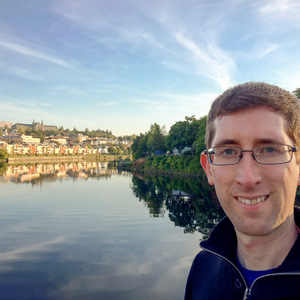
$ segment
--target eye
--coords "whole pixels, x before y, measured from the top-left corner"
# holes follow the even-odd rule
[[[218,155],[227,156],[235,156],[239,155],[239,153],[238,149],[230,147],[220,147]]]
[[[276,148],[272,147],[265,147],[263,150],[263,152],[267,153],[271,153],[270,154],[275,152],[279,152],[278,151]]]
[[[264,155],[272,155],[281,154],[283,152],[282,147],[283,146],[277,145],[268,145],[266,146],[262,146],[257,149],[259,154]]]
[[[234,149],[230,148],[226,149],[222,152],[227,155],[231,155],[235,153]]]

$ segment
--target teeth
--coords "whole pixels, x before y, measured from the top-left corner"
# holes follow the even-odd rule
[[[250,200],[251,199],[240,198],[242,197],[237,197],[238,201],[239,201],[245,204],[250,205],[254,205],[259,203],[263,201],[267,198],[267,196],[263,196],[263,197],[258,198]]]

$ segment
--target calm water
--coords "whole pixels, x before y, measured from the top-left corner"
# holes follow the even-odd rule
[[[205,189],[205,184],[195,180],[170,179],[162,177],[150,178],[136,177],[129,173],[119,173],[99,164],[80,164],[40,165],[2,168],[3,176],[0,175],[0,299],[101,299],[105,300],[146,299],[183,299],[185,284],[189,269],[194,257],[199,250],[199,242],[222,216],[222,212],[216,208],[215,202],[211,200],[211,192]]]

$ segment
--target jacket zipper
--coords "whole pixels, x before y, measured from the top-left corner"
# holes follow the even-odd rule
[[[230,260],[223,256],[215,252],[208,249],[202,247],[203,250],[204,248],[204,250],[209,252],[223,259],[233,266],[235,270],[239,273],[243,281],[246,288],[245,291],[244,295],[243,300],[246,300],[251,293],[251,287],[249,288],[248,289],[247,284],[241,272],[240,271]]]
[[[250,294],[251,292],[251,290],[247,287],[246,286],[245,292],[243,298],[243,300],[246,300]]]
[[[240,275],[243,281],[246,288],[244,293],[243,300],[245,300],[250,296],[252,288],[256,281],[261,278],[270,276],[274,276],[281,275],[279,276],[286,275],[293,275],[300,276],[300,273],[294,272],[293,272],[273,273],[261,276],[255,279],[250,288],[248,288],[245,280],[239,269],[228,259],[225,257],[217,253],[206,248],[202,247],[202,249],[215,255],[223,259],[234,267],[234,268]]]

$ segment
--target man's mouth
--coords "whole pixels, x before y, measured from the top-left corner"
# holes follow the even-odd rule
[[[259,197],[254,199],[250,199],[239,197],[237,197],[238,201],[244,204],[249,205],[255,205],[260,203],[266,200],[268,196],[261,196],[263,197]]]

